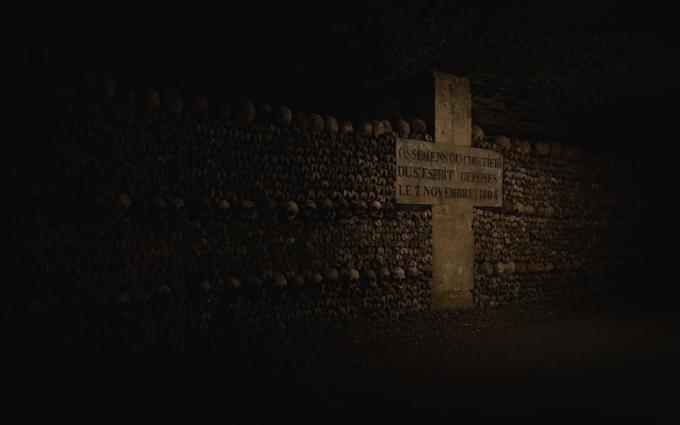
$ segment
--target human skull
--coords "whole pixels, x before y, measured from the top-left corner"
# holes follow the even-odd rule
[[[299,130],[304,131],[308,131],[310,128],[310,124],[308,115],[302,112],[297,111],[293,113],[293,120],[295,125]]]
[[[240,211],[242,219],[246,219],[253,220],[257,218],[257,214],[255,205],[252,201],[248,200],[242,200],[240,203]]]
[[[334,207],[333,203],[330,199],[326,198],[324,198],[321,202],[321,210],[323,215],[325,219],[331,219],[334,215]]]
[[[212,290],[212,286],[209,280],[203,279],[199,284],[200,288],[205,291],[209,291]]]
[[[495,137],[494,143],[499,146],[503,150],[507,151],[511,149],[512,147],[512,143],[510,139],[503,135],[502,135]]]
[[[337,198],[334,202],[335,209],[333,210],[337,213],[342,217],[346,217],[349,213],[348,212],[349,204],[347,200],[343,198]]]
[[[158,93],[155,89],[151,88],[146,88],[143,95],[143,100],[144,106],[147,110],[158,109],[160,106],[160,97]]]
[[[225,199],[223,199],[218,202],[218,207],[221,212],[224,213],[230,212],[231,208],[231,206],[229,202]]]
[[[360,199],[352,201],[352,204],[356,210],[361,211],[363,211],[362,212],[367,210],[368,206],[366,202]]]
[[[312,132],[313,131],[318,132],[322,132],[324,129],[324,120],[319,114],[313,113],[308,114],[309,120],[309,126]]]
[[[179,93],[172,89],[168,89],[164,91],[163,101],[166,111],[171,114],[176,115],[180,114],[182,110],[183,102],[181,97]]]
[[[229,277],[226,281],[226,287],[231,290],[238,290],[242,288],[242,285],[240,280],[236,277],[231,276],[233,277]]]
[[[263,287],[263,281],[259,276],[252,274],[247,274],[245,278],[245,282],[250,289],[254,289],[257,290]]]
[[[206,97],[199,93],[195,93],[191,99],[191,107],[192,113],[196,116],[204,116],[208,114],[208,101]]]
[[[326,281],[330,283],[334,283],[337,282],[340,277],[340,275],[337,269],[333,267],[328,267],[324,273],[324,277]]]
[[[340,128],[340,133],[346,135],[353,134],[353,125],[351,120],[344,120]]]
[[[389,284],[389,281],[391,274],[388,268],[383,266],[378,269],[377,274],[378,278],[383,285],[385,285]]]
[[[336,134],[339,131],[337,119],[329,115],[325,115],[324,118],[324,126],[326,131],[332,134]]]
[[[557,143],[551,143],[550,146],[550,157],[557,158],[558,158],[562,157],[563,153],[563,149],[561,144]]]
[[[525,206],[519,201],[515,201],[513,204],[513,211],[517,214],[524,214],[525,212]]]
[[[291,110],[287,107],[283,105],[278,105],[274,108],[273,115],[274,123],[278,126],[282,128],[288,128],[292,121],[293,114]]]
[[[172,291],[168,285],[164,283],[163,283],[156,288],[156,292],[160,295],[162,295],[166,296],[171,294],[173,292]]]
[[[305,203],[303,208],[304,216],[309,219],[315,218],[317,209],[317,205],[315,201],[311,199],[308,199]]]
[[[392,275],[397,283],[400,284],[404,282],[406,278],[406,274],[403,268],[398,266],[393,269],[392,274]]]
[[[366,269],[365,271],[364,269],[363,277],[365,282],[368,287],[375,288],[378,286],[378,280],[377,275],[375,271],[371,269]]]
[[[356,285],[360,279],[360,275],[358,270],[354,268],[350,268],[349,271],[348,278],[348,282],[352,285]]]
[[[371,137],[373,134],[373,127],[371,123],[367,121],[364,121],[359,124],[358,130],[358,134],[363,137]]]
[[[483,129],[476,125],[472,125],[472,141],[475,142],[479,142],[484,141],[485,137],[485,133],[484,133]]]
[[[117,206],[121,209],[126,210],[130,208],[132,202],[129,196],[125,193],[120,193],[117,197]]]
[[[538,156],[540,156],[544,157],[549,156],[550,152],[550,148],[549,144],[542,142],[536,142],[534,145],[534,150]]]
[[[556,215],[556,211],[554,207],[551,205],[547,205],[544,209],[544,215],[547,217],[553,217]]]
[[[500,275],[504,274],[504,267],[503,263],[499,262],[498,262],[494,264],[494,272],[496,275]]]
[[[316,286],[322,285],[323,281],[323,276],[317,271],[309,271],[307,274],[307,278],[310,282]]]
[[[305,280],[304,277],[299,273],[294,271],[292,272],[288,272],[286,275],[287,281],[292,283],[294,287],[295,288],[299,289],[303,287],[304,287]]]
[[[171,202],[172,207],[177,210],[178,210],[182,209],[185,205],[183,199],[178,197],[173,197],[170,202]]]
[[[124,291],[123,291],[121,292],[120,292],[117,298],[118,302],[119,302],[123,304],[129,304],[131,300],[131,298],[128,292]]]
[[[509,262],[503,264],[503,270],[505,274],[514,274],[516,270],[516,266],[514,262],[513,261],[509,261]]]
[[[388,120],[382,120],[382,125],[383,125],[385,129],[385,133],[390,134],[393,132],[393,128],[391,122]]]
[[[278,289],[282,289],[287,286],[287,281],[286,277],[283,273],[279,272],[275,272],[272,277],[272,281],[273,287]]]
[[[489,262],[485,262],[480,265],[480,273],[484,275],[489,276],[493,275],[494,271],[493,265]]]
[[[412,265],[408,267],[407,273],[409,277],[414,278],[418,278],[420,274],[418,268],[416,264],[412,264]]]
[[[400,138],[409,138],[411,133],[411,128],[409,122],[401,118],[398,118],[395,123],[395,127]]]
[[[524,140],[524,139],[520,141],[520,153],[523,155],[529,155],[531,151],[531,144],[528,140]]]
[[[296,202],[289,200],[286,204],[286,217],[288,221],[289,222],[293,222],[297,216],[299,212],[299,208]]]
[[[248,99],[244,99],[237,104],[236,108],[233,112],[233,124],[240,128],[244,128],[250,125],[254,121],[255,117],[255,107],[253,103]]]
[[[386,131],[385,126],[383,121],[379,121],[375,120],[371,122],[371,124],[373,131],[373,136],[378,137],[384,135]]]
[[[521,154],[522,152],[521,140],[517,139],[512,139],[511,142],[511,151],[518,154]]]
[[[412,132],[419,135],[423,135],[426,134],[427,130],[427,125],[425,121],[421,119],[417,118],[416,118],[412,120],[411,124],[411,128]]]

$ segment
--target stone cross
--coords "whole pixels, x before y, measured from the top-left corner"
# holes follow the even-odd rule
[[[469,79],[435,71],[434,76],[435,113],[434,120],[434,144],[400,138],[397,144],[397,162],[396,197],[398,203],[432,204],[432,264],[433,282],[432,307],[438,309],[472,306],[474,261],[473,206],[502,206],[502,155],[495,152],[471,147],[471,100]]]

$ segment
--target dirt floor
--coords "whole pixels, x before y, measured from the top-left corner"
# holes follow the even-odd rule
[[[91,404],[157,408],[198,406],[201,412],[213,410],[226,415],[237,413],[245,419],[296,417],[361,420],[416,420],[432,417],[443,418],[505,416],[532,416],[552,419],[589,416],[680,417],[680,339],[678,335],[680,315],[672,306],[648,300],[646,301],[586,302],[546,307],[527,306],[484,311],[426,313],[386,323],[362,323],[312,336],[307,331],[256,342],[251,340],[236,352],[232,346],[205,348],[160,359],[137,358],[118,366],[86,353],[49,354],[38,350],[4,366],[16,401],[41,400],[77,400]]]

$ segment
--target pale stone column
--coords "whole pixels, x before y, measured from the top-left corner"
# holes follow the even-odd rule
[[[432,307],[438,309],[468,307],[472,306],[472,297],[474,265],[474,236],[472,227],[473,217],[473,206],[466,204],[436,205],[432,206],[433,282]],[[434,76],[435,110],[434,129],[434,143],[448,143],[458,146],[471,147],[471,100],[469,80],[463,77],[458,77],[435,71]]]

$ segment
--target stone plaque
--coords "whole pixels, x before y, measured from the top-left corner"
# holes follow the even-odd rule
[[[396,146],[397,174],[395,186],[397,203],[426,205],[461,204],[474,206],[495,207],[502,206],[502,186],[503,158],[501,154],[488,150],[443,143],[432,143],[408,139],[398,139]]]

